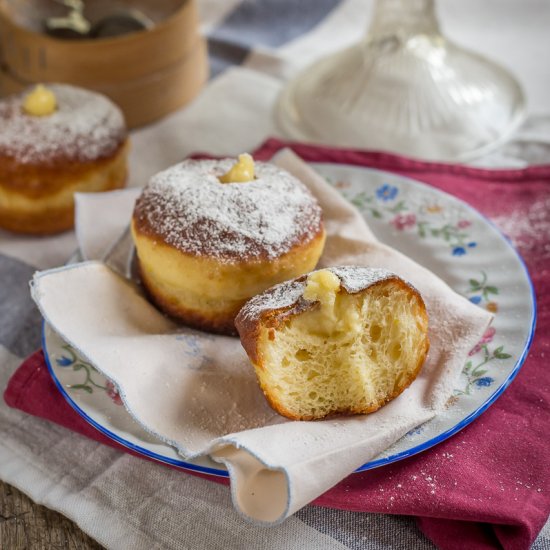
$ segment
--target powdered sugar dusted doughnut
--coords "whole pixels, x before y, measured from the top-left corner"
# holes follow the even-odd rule
[[[68,162],[91,162],[112,156],[126,138],[126,130],[123,116],[119,108],[103,95],[80,88],[63,84],[52,84],[47,86],[54,94],[57,99],[57,108],[50,116],[30,116],[24,112],[23,103],[28,91],[10,97],[0,102],[0,157],[11,159],[21,165],[47,166],[56,164],[61,166]]]
[[[361,414],[373,412],[398,395],[415,379],[424,361],[429,348],[427,312],[419,291],[388,270],[351,266],[324,269],[275,286],[247,302],[236,318],[236,324],[243,346],[255,368],[261,388],[274,409],[290,419],[311,420],[337,414]]]
[[[33,90],[28,90],[0,101],[0,227],[19,232],[32,233],[52,233],[73,227],[74,192],[103,191],[123,187],[126,179],[127,134],[122,113],[108,98],[90,91],[63,84],[46,85],[47,91],[55,97],[55,106],[48,114],[32,115],[26,109],[26,101]]]
[[[220,179],[232,166],[234,159],[218,160],[187,160],[153,177],[136,203],[132,225],[143,281],[153,300],[165,311],[191,325],[220,333],[234,333],[234,317],[246,300],[276,283],[309,271],[316,265],[323,249],[325,237],[320,206],[306,187],[290,174],[268,163],[256,163],[254,180],[237,183],[222,183]]]
[[[185,253],[201,256],[213,257],[222,262],[237,262],[254,259],[274,259],[288,252],[297,244],[311,241],[322,228],[321,209],[306,187],[289,173],[267,163],[256,162],[256,179],[249,182],[230,184],[220,184],[219,177],[230,169],[234,159],[218,160],[187,160],[160,173],[153,177],[137,202],[134,216],[136,227],[143,233],[160,238],[166,243]]]

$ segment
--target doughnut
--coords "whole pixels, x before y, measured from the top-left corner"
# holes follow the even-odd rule
[[[371,414],[404,391],[417,376],[429,349],[428,318],[423,300],[417,290],[396,275],[386,270],[352,266],[320,270],[277,285],[248,301],[238,314],[236,324],[243,346],[256,372],[259,384],[272,408],[280,414],[294,420],[314,420],[336,415]]]
[[[321,210],[316,200],[302,183],[287,172],[271,164],[259,162],[251,169],[252,158],[244,154],[234,167],[232,159],[212,160],[187,160],[153,176],[136,202],[131,225],[142,283],[151,299],[161,310],[189,326],[215,333],[237,335],[233,319],[248,299],[277,283],[297,276],[314,269],[323,250],[325,237]]]
[[[0,228],[19,233],[38,234],[50,234],[70,229],[74,224],[74,193],[106,191],[123,187],[126,181],[128,144],[126,128],[122,113],[110,100],[99,94],[68,85],[51,84],[8,97],[0,101]]]

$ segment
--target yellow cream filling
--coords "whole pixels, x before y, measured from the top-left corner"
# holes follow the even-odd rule
[[[343,298],[339,278],[329,270],[319,270],[308,276],[303,294],[304,299],[320,303],[319,308],[301,315],[293,320],[293,324],[299,324],[301,329],[320,336],[331,336],[344,333],[358,333],[361,329],[360,311],[356,308],[349,306]]]
[[[255,167],[253,157],[249,154],[246,153],[239,155],[238,160],[230,169],[228,172],[218,178],[221,183],[241,183],[253,181],[255,177]]]
[[[39,83],[31,92],[24,97],[23,108],[26,113],[32,116],[48,116],[55,112],[57,105],[56,97],[54,93],[43,85]]]

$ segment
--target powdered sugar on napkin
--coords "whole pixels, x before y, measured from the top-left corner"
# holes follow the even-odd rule
[[[238,340],[205,334],[175,325],[157,312],[130,283],[97,261],[37,274],[33,284],[33,296],[48,322],[85,357],[118,385],[126,407],[138,422],[148,430],[176,447],[184,457],[207,453],[227,466],[231,477],[233,501],[238,511],[259,522],[270,524],[279,522],[318,496],[357,468],[377,455],[415,426],[428,420],[443,410],[469,350],[477,343],[491,319],[491,315],[454,293],[443,281],[402,254],[376,241],[360,214],[292,153],[282,152],[275,161],[301,179],[317,198],[323,209],[327,230],[327,246],[321,262],[322,266],[359,264],[388,269],[408,280],[422,292],[430,317],[430,355],[418,378],[404,393],[374,414],[319,422],[291,422],[276,415],[266,404]],[[79,235],[91,236],[86,227],[78,226]],[[80,200],[80,211],[85,210],[85,200]]]

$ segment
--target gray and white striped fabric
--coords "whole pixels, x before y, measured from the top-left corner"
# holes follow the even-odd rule
[[[235,513],[226,487],[120,453],[57,426],[12,410],[0,401],[0,477],[24,491],[36,501],[65,514],[106,547],[120,549],[182,548],[199,549],[229,548],[268,549],[312,548],[319,549],[427,549],[435,547],[417,528],[412,518],[334,510],[308,506],[280,526],[269,528],[252,527]],[[318,56],[344,46],[361,37],[372,8],[372,0],[199,0],[203,31],[209,38],[212,80],[199,98],[185,109],[150,127],[134,132],[130,185],[142,186],[151,174],[198,150],[219,154],[234,154],[255,148],[266,137],[278,134],[270,112],[284,80]],[[547,102],[550,65],[542,60],[550,48],[550,4],[544,0],[485,0],[441,1],[440,10],[443,25],[450,37],[508,65],[522,81],[529,97],[531,117],[512,142],[481,162],[488,165],[517,166],[546,161],[550,156],[550,106]],[[77,247],[74,233],[42,239],[16,236],[0,232],[0,388],[4,386],[23,358],[40,347],[41,320],[28,294],[28,282],[35,270],[62,265]],[[537,550],[550,550],[550,523],[532,546]]]

